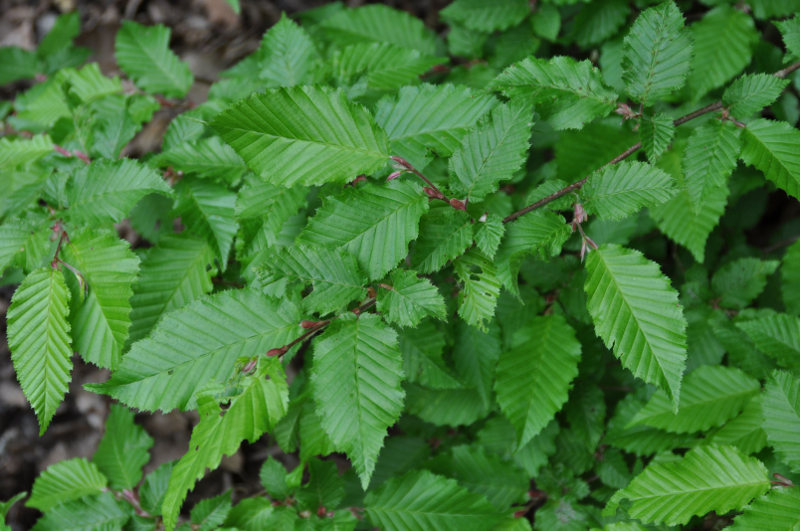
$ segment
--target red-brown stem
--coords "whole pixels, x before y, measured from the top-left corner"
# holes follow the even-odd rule
[[[428,186],[424,189],[429,198],[441,200],[448,203],[452,208],[459,210],[466,210],[466,206],[465,203],[455,198],[447,198],[435,184],[426,177],[409,162],[403,158],[398,156],[391,156],[392,160],[424,181]]]
[[[800,69],[800,61],[790,65],[785,68],[778,71],[774,73],[775,76],[781,78],[785,78],[791,73],[799,69]]]

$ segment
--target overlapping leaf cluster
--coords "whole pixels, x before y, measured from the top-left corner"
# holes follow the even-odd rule
[[[63,15],[36,51],[0,48],[0,83],[36,78],[36,83],[0,107],[8,135],[0,139],[0,273],[4,284],[18,283],[8,314],[8,341],[17,378],[45,432],[67,392],[74,354],[112,373],[87,389],[116,399],[95,457],[58,462],[38,477],[26,504],[43,512],[36,529],[90,528],[285,529],[644,529],[647,524],[697,526],[703,516],[735,529],[795,529],[800,522],[800,327],[800,247],[796,219],[758,236],[768,204],[788,205],[800,198],[800,107],[797,100],[800,17],[797,2],[700,2],[687,18],[675,2],[604,2],[456,0],[440,13],[449,28],[444,38],[407,13],[377,4],[352,9],[336,3],[277,22],[255,52],[223,73],[200,106],[187,104],[192,72],[169,48],[170,29],[123,23],[114,50],[124,78],[104,76],[71,41],[80,32],[77,14]],[[289,471],[280,459],[268,458],[259,472],[265,495],[219,495],[180,513],[187,494],[223,457],[265,436],[301,463]],[[200,412],[186,455],[143,476],[152,440],[133,420],[133,411],[177,411]],[[159,152],[131,159],[126,146],[162,106],[175,111]],[[133,246],[119,236],[120,222],[134,229]],[[769,24],[782,41],[758,33]]]

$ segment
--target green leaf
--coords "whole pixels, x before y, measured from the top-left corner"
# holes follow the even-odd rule
[[[722,98],[723,102],[733,116],[740,119],[747,118],[773,103],[787,86],[789,81],[776,76],[762,73],[744,74],[738,78],[726,88]]]
[[[38,160],[54,151],[54,145],[50,137],[46,134],[36,135],[30,138],[20,138],[10,139],[7,137],[0,138],[0,167],[7,169],[29,164]]]
[[[456,258],[469,248],[472,242],[473,234],[471,219],[467,213],[446,207],[435,207],[421,219],[419,232],[420,236],[414,243],[411,258],[411,265],[423,273],[433,273],[444,267],[447,262]]]
[[[208,394],[200,399],[200,421],[193,429],[188,451],[173,468],[162,506],[165,528],[171,531],[175,526],[181,506],[188,492],[205,473],[207,469],[216,469],[224,455],[233,455],[243,441],[255,442],[263,433],[273,429],[275,425],[286,413],[288,402],[288,389],[284,372],[280,362],[274,358],[261,358],[255,375],[244,378],[239,384],[240,394],[219,401]],[[222,403],[230,403],[224,411],[221,407]]]
[[[788,20],[774,22],[780,31],[787,50],[790,56],[796,59],[800,58],[800,18],[796,15]]]
[[[694,440],[692,436],[671,433],[644,425],[629,426],[630,422],[645,405],[644,401],[640,400],[633,394],[629,394],[618,404],[615,414],[609,421],[603,443],[625,451],[638,456],[645,456],[677,448],[684,448],[694,446]]]
[[[767,444],[766,434],[762,427],[764,420],[762,403],[763,399],[762,395],[756,395],[745,405],[741,414],[728,422],[705,440],[716,444],[737,446],[744,454],[752,454],[761,451]]]
[[[392,272],[389,278],[390,285],[388,289],[381,285],[377,297],[377,308],[387,321],[401,326],[416,327],[425,316],[430,316],[446,321],[446,309],[444,300],[436,287],[427,279],[418,277],[415,271],[397,270]]]
[[[530,13],[531,8],[526,0],[498,0],[494,2],[487,2],[480,0],[456,0],[440,11],[440,14],[445,20],[461,24],[470,29],[489,33],[494,31],[507,29],[520,23]]]
[[[712,289],[721,297],[719,303],[724,308],[742,309],[751,303],[764,289],[767,283],[767,277],[775,272],[780,264],[777,260],[760,260],[756,258],[740,258],[721,267],[712,277]]]
[[[490,85],[492,89],[501,91],[506,96],[528,98],[534,105],[537,112],[557,130],[570,129],[579,129],[596,118],[607,115],[614,107],[618,96],[604,86],[600,72],[588,60],[579,62],[570,57],[559,56],[548,59],[530,57],[505,69]]]
[[[641,127],[642,143],[648,159],[652,162],[656,161],[669,146],[673,139],[675,134],[675,127],[672,120],[668,116],[661,114],[643,115],[641,122]]]
[[[634,375],[665,390],[672,401],[674,410],[678,408],[682,376],[686,360],[686,321],[678,301],[678,295],[660,271],[658,265],[648,260],[640,252],[615,245],[605,245],[589,254],[586,263],[587,274],[584,287],[587,295],[587,308],[594,322],[596,333]]]
[[[511,179],[516,171],[525,163],[530,145],[529,140],[531,133],[533,110],[531,105],[518,100],[513,100],[507,104],[499,105],[492,111],[490,120],[467,135],[449,161],[450,175],[450,187],[456,194],[469,200],[479,201],[497,189],[499,182]]]
[[[578,364],[581,354],[581,345],[575,337],[575,332],[561,315],[548,315],[532,318],[527,325],[514,334],[511,348],[501,353],[497,366],[495,390],[500,408],[516,429],[518,447],[524,446],[546,426],[566,402],[571,383],[578,373]]]
[[[10,266],[18,254],[25,252],[25,246],[30,235],[30,231],[26,229],[23,224],[4,222],[0,228],[0,277],[8,266]]]
[[[505,226],[499,216],[493,215],[487,215],[478,219],[478,224],[474,231],[474,239],[476,246],[480,249],[483,254],[490,258],[494,257],[500,245],[505,232]]]
[[[794,242],[787,250],[782,260],[781,269],[781,287],[784,305],[789,313],[796,315],[800,315],[800,243]],[[2,265],[2,260],[0,260],[0,265]],[[0,235],[2,233],[0,228]]]
[[[629,486],[617,492],[610,500],[604,513],[612,513],[622,500],[630,500],[631,505],[627,512],[632,517],[647,523],[662,523],[668,525],[687,524],[692,516],[700,516],[712,511],[722,515],[731,510],[739,510],[752,499],[765,493],[770,487],[766,467],[757,459],[744,456],[734,447],[709,445],[692,449],[681,459],[651,464],[631,482]]]
[[[800,198],[800,137],[800,132],[787,123],[783,122],[777,122],[764,119],[758,119],[750,122],[742,133],[744,144],[740,156],[745,163],[755,167],[763,173],[765,177],[773,182],[788,194],[796,198]]]
[[[78,170],[72,177],[66,193],[69,206],[67,213],[70,219],[76,223],[101,224],[121,221],[125,217],[141,198],[150,193],[159,193],[170,196],[172,191],[156,171],[132,159],[123,159],[116,161],[102,160],[96,161]]]
[[[35,508],[45,512],[60,504],[104,491],[107,486],[107,480],[96,465],[83,458],[74,458],[61,461],[50,466],[37,477],[34,483],[31,496],[26,503],[26,506]]]
[[[430,320],[424,320],[418,327],[401,329],[398,333],[399,337],[399,348],[403,356],[403,371],[406,376],[407,380],[434,389],[461,389],[463,385],[446,365],[443,359],[443,352],[445,345],[445,338],[443,332]]]
[[[45,431],[67,391],[72,367],[70,328],[68,320],[70,294],[61,271],[53,268],[42,268],[33,271],[26,277],[13,295],[7,316],[7,338],[16,375],[24,393],[39,418],[40,434]]]
[[[706,13],[701,21],[694,23],[690,27],[694,47],[688,84],[694,99],[698,100],[709,91],[721,86],[734,77],[750,62],[754,48],[760,37],[750,16],[730,6],[721,5]]]
[[[749,400],[761,390],[759,382],[738,369],[731,367],[704,365],[689,373],[682,384],[679,409],[675,412],[665,391],[659,390],[653,395],[647,404],[631,421],[629,426],[642,424],[678,433],[687,433],[707,430],[721,425],[738,414]]]
[[[179,59],[169,48],[171,30],[163,25],[145,26],[126,20],[118,31],[115,42],[115,57],[121,69],[134,80],[139,87],[148,92],[159,93],[169,97],[183,98],[189,90],[194,80],[187,64]]]
[[[314,361],[311,373],[311,388],[322,425],[336,447],[346,453],[352,462],[365,490],[368,485],[388,428],[395,423],[403,409],[404,393],[400,385],[403,378],[402,357],[397,345],[397,335],[392,329],[383,324],[379,317],[369,314],[358,316],[345,314],[331,324],[314,346]]]
[[[366,271],[370,280],[380,278],[397,265],[408,253],[408,243],[418,235],[419,218],[428,210],[428,201],[417,185],[395,180],[384,186],[370,183],[356,189],[349,188],[337,196],[328,198],[300,235],[297,241],[311,246],[317,245],[344,249],[356,257],[362,269]]]
[[[800,381],[785,371],[775,371],[766,385],[763,404],[763,413],[764,419],[763,428],[766,433],[768,442],[775,450],[781,461],[788,465],[794,473],[800,471],[800,432],[796,429],[800,421]]]
[[[325,38],[341,47],[366,42],[384,42],[404,48],[416,49],[428,56],[436,55],[437,48],[436,37],[421,20],[404,11],[398,10],[386,5],[374,4],[351,9],[343,9],[321,21],[320,27]]]
[[[161,507],[164,495],[167,490],[171,473],[174,467],[175,461],[168,461],[158,467],[147,475],[139,488],[140,501],[142,508],[152,514],[162,515]]]
[[[235,217],[236,194],[223,187],[212,182],[201,180],[194,180],[186,178],[181,181],[176,188],[178,198],[175,209],[190,234],[195,234],[207,240],[218,254],[222,268],[225,269],[232,244],[238,227]]]
[[[218,115],[211,124],[219,134],[242,158],[250,168],[269,182],[287,187],[297,184],[319,184],[350,181],[360,174],[369,174],[383,167],[388,160],[388,144],[385,133],[376,126],[367,110],[346,100],[344,93],[319,87],[306,86],[274,89],[248,97]]]
[[[190,521],[193,523],[192,528],[201,531],[209,531],[219,529],[227,517],[231,510],[232,506],[231,491],[229,490],[218,496],[211,498],[204,499],[196,504],[192,509],[190,515]]]
[[[111,489],[134,489],[142,478],[142,469],[148,462],[150,458],[149,451],[154,441],[143,428],[134,423],[134,412],[118,404],[112,404],[106,422],[105,432],[91,460],[108,479]]]
[[[423,84],[419,86],[401,88],[395,99],[385,98],[379,101],[376,107],[375,120],[386,132],[391,142],[391,150],[393,154],[404,157],[419,169],[423,168],[429,160],[428,150],[442,156],[450,156],[458,149],[464,137],[471,128],[499,102],[491,95],[474,91],[465,86]]]
[[[69,244],[64,247],[63,259],[79,271],[88,288],[88,294],[72,316],[73,349],[87,361],[104,368],[116,368],[120,361],[130,325],[132,286],[139,269],[139,259],[128,249],[128,243],[109,232],[97,232],[89,230],[72,237]]]
[[[673,180],[669,174],[651,165],[640,162],[621,162],[601,169],[596,175],[591,176],[581,191],[584,206],[589,213],[595,213],[602,219],[621,219],[635,213],[644,207],[649,207],[663,203],[669,199],[675,192]]]
[[[149,411],[193,408],[200,388],[208,382],[223,383],[234,374],[236,360],[241,357],[254,358],[273,348],[281,347],[299,335],[299,317],[297,308],[289,301],[275,302],[248,290],[223,292],[197,300],[182,308],[166,315],[157,325],[149,337],[134,344],[110,379],[104,383],[87,385],[87,389],[109,395],[135,408]]]
[[[773,314],[754,319],[736,322],[736,326],[745,332],[759,350],[778,361],[781,366],[792,369],[800,369],[800,317],[784,314]]]
[[[22,492],[18,493],[6,501],[0,501],[0,526],[5,524],[7,515],[13,505],[27,496],[27,492]]]
[[[739,129],[732,124],[714,121],[695,129],[690,136],[683,157],[683,168],[686,188],[697,214],[707,207],[709,196],[714,196],[716,191],[727,186],[728,179],[736,167],[738,157],[740,150]]]
[[[781,487],[772,489],[743,509],[743,512],[734,519],[733,525],[728,528],[732,531],[755,531],[763,529],[768,529],[776,531],[792,531],[800,528],[800,489],[793,487]]]
[[[39,65],[35,53],[16,46],[4,46],[0,48],[0,85],[4,85],[10,83],[21,80],[33,78],[39,71]]]
[[[366,84],[366,88],[381,91],[388,91],[418,82],[419,76],[429,71],[433,66],[447,62],[445,58],[425,56],[419,50],[403,48],[388,43],[364,42],[347,46],[334,52],[331,59],[334,76],[343,84],[348,83]]]
[[[692,52],[692,43],[684,26],[684,17],[674,2],[668,1],[643,11],[633,24],[630,31],[624,40],[623,76],[627,91],[635,100],[645,104],[663,99],[682,87],[688,74]]]
[[[69,69],[60,71],[69,86],[68,93],[85,103],[90,103],[113,94],[118,94],[122,92],[122,86],[118,77],[109,78],[102,73],[97,63],[92,63],[87,65],[79,70]]]
[[[103,492],[57,505],[51,509],[41,518],[37,522],[33,529],[37,531],[70,531],[93,530],[121,529],[130,518],[130,514],[122,508],[111,492]]]
[[[285,499],[291,491],[287,485],[287,472],[283,464],[270,456],[264,462],[259,472],[259,478],[262,485],[270,496],[275,499]]]
[[[150,250],[143,259],[139,276],[133,287],[130,335],[130,342],[138,341],[146,336],[163,314],[182,307],[212,290],[209,268],[214,258],[214,252],[207,242],[183,236],[169,236],[160,239],[158,246]]]
[[[492,322],[485,331],[469,325],[462,321],[457,321],[455,325],[455,341],[452,352],[452,362],[457,372],[467,385],[473,386],[485,407],[489,407],[493,405],[492,389],[495,378],[495,368],[501,352],[500,331],[496,323]]]
[[[231,183],[239,179],[246,170],[244,163],[237,153],[229,145],[225,144],[217,137],[209,137],[175,146],[151,159],[152,163],[162,167],[172,166],[179,169],[185,173],[212,179],[218,179],[227,183]]]
[[[58,16],[49,32],[44,37],[37,48],[37,55],[44,57],[57,54],[63,49],[71,46],[73,41],[80,33],[80,13],[77,10],[65,13]]]
[[[459,306],[458,314],[465,322],[482,330],[486,330],[489,322],[493,316],[502,285],[498,274],[496,265],[490,260],[474,250],[457,259],[454,264],[455,273],[463,287],[459,292],[458,297]]]
[[[504,516],[502,512],[497,511],[483,496],[470,492],[453,480],[436,475],[428,471],[414,471],[400,477],[391,479],[378,489],[368,494],[365,500],[367,518],[374,525],[386,530],[429,529],[453,530],[474,529],[492,529]]]

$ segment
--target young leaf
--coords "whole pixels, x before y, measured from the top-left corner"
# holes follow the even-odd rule
[[[796,15],[790,19],[773,22],[780,30],[786,48],[791,56],[795,59],[800,59],[800,18]]]
[[[787,250],[782,260],[781,269],[781,287],[784,305],[789,313],[796,315],[800,315],[800,243],[794,242]],[[0,260],[0,265],[2,265],[2,260]]]
[[[758,349],[778,361],[779,365],[792,369],[800,369],[800,318],[785,314],[773,314],[750,320],[738,321],[735,325],[747,334]]]
[[[655,162],[669,146],[673,139],[675,134],[675,127],[672,120],[668,116],[661,114],[646,115],[642,117],[641,126],[642,143],[646,154],[649,161]]]
[[[504,30],[518,24],[530,13],[531,9],[526,0],[499,0],[492,2],[486,2],[482,0],[456,0],[440,11],[440,15],[446,20],[459,23],[473,30],[489,33],[499,30]]]
[[[484,331],[488,328],[488,322],[492,319],[502,285],[495,264],[477,251],[473,250],[459,258],[454,264],[454,270],[463,287],[458,296],[459,306],[458,313],[465,322]]]
[[[366,271],[370,280],[381,278],[408,254],[408,243],[417,236],[419,219],[428,208],[428,200],[416,185],[396,180],[384,186],[370,183],[357,189],[349,188],[339,195],[329,198],[318,210],[296,242],[312,246],[317,245],[344,249],[356,257],[362,269]]]
[[[0,277],[4,271],[12,262],[17,255],[25,251],[25,245],[31,233],[25,228],[23,224],[4,222],[0,229]]]
[[[775,371],[766,385],[763,404],[763,413],[764,419],[763,428],[766,433],[768,442],[775,450],[781,460],[795,472],[800,471],[800,432],[796,429],[800,421],[800,381],[789,373],[784,371]]]
[[[104,491],[107,486],[107,480],[96,465],[83,458],[74,458],[55,463],[47,468],[34,482],[31,496],[26,503],[26,506],[35,508],[45,512],[60,504]]]
[[[227,261],[237,228],[235,217],[236,194],[219,185],[212,182],[185,178],[176,187],[178,199],[174,208],[188,228],[187,231],[206,239],[218,253],[222,269],[227,266]]]
[[[7,336],[13,364],[18,380],[26,397],[36,413],[39,420],[41,435],[45,431],[67,391],[72,367],[70,328],[68,320],[70,293],[67,288],[63,273],[56,268],[42,268],[33,271],[26,277],[13,295],[7,317]]]
[[[196,504],[192,509],[190,515],[190,519],[193,528],[203,531],[209,531],[220,528],[230,512],[232,507],[231,491],[229,490],[224,493],[216,497],[204,499]]]
[[[184,236],[168,236],[159,240],[159,245],[148,252],[142,261],[140,274],[133,288],[133,295],[131,299],[131,313],[130,342],[138,341],[146,336],[163,314],[186,305],[212,290],[209,269],[214,259],[214,251],[207,242]]]
[[[732,531],[752,531],[762,529],[770,529],[776,531],[791,531],[797,529],[800,524],[800,489],[793,487],[787,488],[783,487],[772,489],[743,509],[743,512],[734,519],[733,525],[728,528]]]
[[[423,84],[419,86],[401,88],[396,99],[385,98],[377,103],[375,116],[376,122],[384,128],[391,142],[392,153],[404,157],[419,169],[423,168],[429,160],[428,150],[443,156],[450,156],[460,146],[463,136],[486,114],[498,104],[497,100],[490,95],[474,91],[464,86]]]
[[[115,56],[120,68],[132,78],[140,88],[148,92],[164,94],[164,96],[180,98],[184,97],[189,90],[194,80],[188,65],[180,60],[169,48],[171,30],[163,25],[143,26],[127,19],[118,31],[115,42]]]
[[[721,267],[712,278],[712,289],[721,296],[719,304],[726,308],[742,309],[751,303],[764,289],[767,283],[767,277],[776,271],[780,262],[776,260],[760,260],[756,258],[740,258]]]
[[[662,170],[643,162],[622,162],[600,170],[597,175],[591,176],[581,191],[584,207],[591,213],[596,213],[601,219],[621,219],[635,213],[644,207],[649,207],[663,203],[676,193],[672,177]]]
[[[7,169],[29,164],[38,160],[54,151],[54,145],[51,139],[46,133],[42,135],[36,135],[31,138],[16,138],[12,140],[7,137],[0,138],[0,167]]]
[[[764,422],[763,407],[763,395],[755,395],[745,406],[741,414],[728,422],[705,440],[715,444],[736,446],[745,454],[753,454],[762,450],[767,444],[766,432],[761,428]]]
[[[430,316],[446,321],[446,310],[444,300],[435,286],[427,279],[418,277],[415,271],[397,270],[392,272],[389,278],[390,285],[388,287],[380,286],[377,298],[377,308],[387,321],[402,326],[416,327],[425,316]]]
[[[673,1],[667,1],[642,12],[633,24],[630,31],[624,40],[625,49],[623,62],[624,72],[623,78],[626,84],[626,90],[634,99],[645,105],[664,98],[683,86],[689,69],[692,52],[692,43],[684,26],[683,16]]]
[[[722,100],[732,116],[742,119],[747,118],[773,103],[781,94],[788,84],[788,80],[764,73],[746,74],[741,76],[728,86],[723,94]]]
[[[285,415],[288,403],[288,389],[283,368],[277,359],[261,359],[262,366],[255,375],[247,377],[239,384],[240,393],[228,399],[229,406],[223,411],[219,401],[211,396],[204,396],[200,401],[201,420],[193,429],[188,451],[173,468],[162,506],[165,527],[169,530],[174,529],[181,506],[187,494],[208,469],[215,470],[224,455],[233,455],[243,441],[253,442],[266,432],[274,428],[275,424]]]
[[[297,184],[323,184],[327,182],[345,182],[353,179],[359,174],[370,174],[388,163],[388,144],[385,133],[376,126],[367,110],[347,100],[343,92],[319,87],[306,86],[274,89],[248,97],[218,115],[211,124],[226,143],[230,144],[250,168],[269,182],[287,187]]]
[[[55,506],[36,522],[35,528],[39,531],[57,531],[75,529],[122,529],[131,517],[129,512],[124,509],[111,492],[100,492],[100,493],[69,501]]]
[[[484,217],[487,219],[479,218],[477,226],[474,230],[474,239],[476,246],[480,249],[483,254],[489,258],[493,259],[500,245],[505,232],[505,226],[502,222],[502,219],[498,216],[490,214]]]
[[[692,67],[689,76],[689,87],[695,100],[699,99],[709,91],[722,85],[738,74],[750,62],[755,44],[759,41],[759,36],[752,19],[749,15],[730,6],[720,5],[705,14],[702,20],[693,24],[690,28],[694,49],[691,63]]]
[[[686,360],[686,321],[678,301],[678,295],[656,265],[645,258],[640,252],[615,245],[605,245],[589,254],[586,263],[587,277],[584,285],[587,296],[587,308],[594,322],[596,333],[634,375],[665,390],[677,411],[680,394],[681,382]]]
[[[188,174],[194,174],[200,177],[215,179],[231,184],[241,177],[246,170],[245,164],[236,152],[228,145],[223,143],[219,137],[214,136],[184,143],[166,150],[152,159],[152,163],[161,167],[173,166]]]
[[[800,132],[789,124],[784,122],[777,122],[764,119],[758,119],[750,122],[743,132],[744,144],[740,156],[745,163],[753,166],[762,172],[766,178],[772,181],[788,194],[796,198],[800,198],[800,140]]]
[[[0,525],[4,525],[6,521],[6,518],[12,506],[27,496],[27,492],[23,491],[13,496],[9,499],[5,501],[0,501]]]
[[[388,531],[412,529],[440,529],[447,530],[470,529],[492,529],[505,516],[496,509],[482,496],[470,492],[453,480],[436,475],[428,471],[414,471],[398,478],[394,478],[388,481],[378,489],[368,494],[365,500],[367,518],[372,524]]]
[[[698,368],[688,374],[682,384],[679,410],[675,412],[665,391],[659,389],[631,421],[629,427],[642,424],[678,433],[686,433],[707,430],[721,425],[738,414],[749,400],[760,391],[760,383],[737,368],[706,365]]]
[[[106,368],[116,368],[120,361],[130,325],[132,285],[138,273],[139,259],[129,250],[127,242],[108,232],[97,232],[89,230],[72,237],[69,244],[64,247],[64,259],[79,271],[89,293],[71,317],[74,344],[73,349],[87,361]]]
[[[433,209],[420,220],[419,238],[414,242],[411,258],[411,265],[423,273],[433,273],[443,268],[448,261],[453,260],[466,251],[472,243],[473,233],[471,219],[467,213],[447,207]]]
[[[132,159],[123,159],[118,161],[98,160],[80,169],[72,176],[66,195],[69,205],[67,215],[74,223],[85,223],[95,225],[121,221],[144,195],[151,193],[172,194],[172,190],[155,171]]]
[[[443,352],[445,345],[445,337],[441,329],[436,326],[431,319],[422,321],[418,327],[401,329],[398,333],[399,339],[399,348],[403,356],[403,368],[407,381],[419,384],[432,389],[458,389],[464,386],[443,360]]]
[[[451,177],[450,188],[460,197],[464,197],[470,200],[479,201],[496,190],[500,181],[511,179],[516,171],[525,163],[530,145],[529,141],[532,125],[533,109],[530,104],[517,100],[513,100],[507,104],[500,105],[492,111],[490,120],[480,126],[464,138],[461,145],[452,156],[449,163]]]
[[[534,104],[537,112],[557,130],[570,129],[580,129],[587,123],[599,117],[607,115],[614,107],[618,95],[605,88],[599,71],[588,61],[578,62],[569,57],[558,56],[549,60],[541,58],[528,58],[507,68],[489,85],[492,89],[501,91],[505,96],[527,98]]]
[[[716,189],[726,188],[728,179],[735,168],[740,150],[739,129],[731,123],[711,122],[695,129],[690,136],[682,159],[686,189],[697,214],[707,207],[709,196],[714,197]]]
[[[620,502],[630,499],[631,505],[627,512],[630,516],[643,522],[676,525],[686,524],[692,516],[701,515],[714,511],[718,514],[723,514],[731,510],[739,510],[751,500],[769,490],[770,486],[766,467],[758,460],[745,456],[733,447],[710,445],[693,449],[680,459],[651,464],[625,488],[615,493],[603,514],[612,514]]]
[[[500,408],[516,429],[518,447],[524,446],[546,426],[566,402],[571,383],[578,373],[578,364],[581,354],[581,346],[575,337],[575,332],[561,315],[548,315],[532,318],[526,326],[516,332],[510,349],[503,352],[497,364],[497,375],[495,383],[495,390]]]
[[[419,50],[403,48],[387,43],[372,42],[355,44],[336,50],[331,58],[334,76],[342,83],[366,83],[366,88],[381,91],[388,91],[418,82],[420,76],[436,65],[447,62],[445,58],[425,56]]]
[[[134,412],[118,404],[112,404],[109,415],[106,421],[106,430],[91,460],[108,479],[112,489],[134,489],[142,478],[142,469],[150,459],[149,451],[154,441],[143,428],[134,423]]]
[[[21,80],[33,78],[39,72],[39,65],[35,53],[16,46],[4,46],[0,48],[0,85],[4,85],[10,83]]]
[[[89,390],[109,395],[137,409],[170,411],[175,408],[184,409],[194,406],[199,390],[209,382],[223,383],[234,373],[236,360],[241,357],[254,358],[291,341],[298,333],[299,311],[289,300],[280,304],[248,290],[225,291],[199,300],[165,316],[156,326],[150,337],[134,344],[110,379],[103,383],[86,385]]]

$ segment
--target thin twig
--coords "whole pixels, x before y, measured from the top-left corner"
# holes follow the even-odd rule
[[[785,78],[791,73],[799,69],[800,69],[800,61],[792,64],[783,69],[780,70],[774,73],[775,76],[781,78]]]
[[[441,200],[451,205],[454,209],[461,210],[466,210],[466,204],[461,200],[454,198],[447,198],[441,190],[410,163],[404,158],[397,156],[392,156],[391,159],[402,169],[389,176],[389,180],[395,178],[404,172],[410,172],[414,174],[424,181],[428,186],[423,188],[426,194],[431,198]]]

